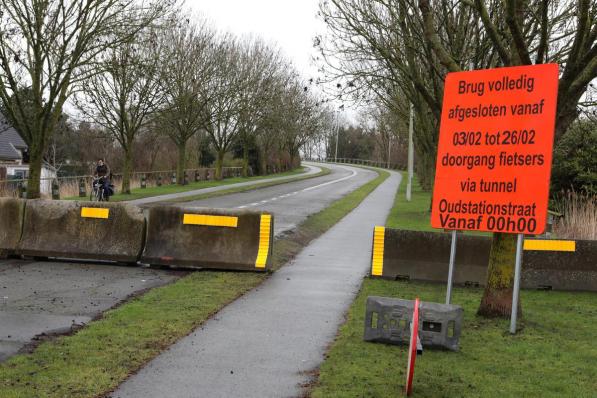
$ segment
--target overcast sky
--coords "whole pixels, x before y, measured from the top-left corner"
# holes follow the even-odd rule
[[[311,65],[310,59],[314,52],[313,47],[313,39],[316,34],[322,32],[325,28],[322,22],[315,17],[318,10],[318,0],[186,0],[186,6],[192,8],[193,12],[204,16],[214,24],[217,29],[229,31],[240,35],[247,34],[254,34],[277,44],[303,75],[307,78],[314,77],[317,69]]]
[[[317,66],[312,63],[311,59],[316,53],[313,47],[313,40],[316,35],[323,35],[326,29],[325,25],[317,16],[319,0],[186,0],[185,7],[190,7],[193,13],[206,18],[218,29],[231,32],[239,35],[250,34],[259,36],[266,40],[276,44],[282,51],[295,65],[300,74],[306,79],[317,78]],[[340,118],[346,123],[356,123],[357,111],[346,104],[344,111],[340,113]],[[333,108],[337,109],[341,104],[334,100]]]

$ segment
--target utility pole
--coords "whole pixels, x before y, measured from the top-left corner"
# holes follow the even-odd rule
[[[336,111],[336,134],[335,153],[335,162],[337,162],[338,151],[339,131],[339,114],[344,108],[344,104],[340,105]]]
[[[335,160],[333,161],[337,162],[338,150],[339,129],[339,110],[336,110],[336,130],[335,149]]]
[[[411,201],[412,180],[413,176],[414,162],[413,132],[413,126],[414,112],[413,105],[411,102],[410,106],[409,129],[409,135],[408,158],[408,179],[407,184],[406,197],[407,201]]]

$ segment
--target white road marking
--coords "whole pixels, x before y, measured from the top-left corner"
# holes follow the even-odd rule
[[[303,189],[302,191],[309,191],[315,189],[332,184],[346,180],[352,178],[358,173],[354,170],[353,169],[351,175],[335,180],[324,183],[314,186]]]
[[[256,206],[260,204],[264,204],[268,202],[298,194],[298,193],[313,190],[319,188],[339,182],[352,178],[357,175],[357,171],[351,169],[351,174],[347,176],[334,180],[324,183],[303,189],[300,191],[296,191],[289,193],[276,197],[245,205],[240,206],[236,207],[240,209],[252,206]]]

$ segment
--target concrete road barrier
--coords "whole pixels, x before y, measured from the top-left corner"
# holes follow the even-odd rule
[[[25,204],[25,200],[9,198],[0,198],[0,258],[4,258],[9,255],[14,254],[21,236],[23,223]]]
[[[149,209],[146,245],[141,259],[142,263],[180,267],[265,271],[268,267],[271,259],[273,236],[273,215],[263,212],[259,212],[178,206],[156,206]]]
[[[597,241],[581,240],[558,240],[526,239],[524,244],[522,282],[523,287],[546,289],[569,290],[597,291]]]
[[[406,279],[436,281],[447,281],[448,265],[450,249],[450,234],[392,229],[383,227],[375,227],[374,244],[374,249],[371,274],[373,276],[395,279]],[[454,284],[483,284],[485,280],[491,242],[487,237],[458,235]]]
[[[32,200],[26,202],[22,237],[18,245],[17,253],[29,256],[103,260],[132,263],[136,262],[142,250],[144,237],[145,220],[141,209],[135,206],[120,203]]]
[[[451,238],[450,234],[444,233],[413,231],[375,227],[373,235],[373,247],[371,267],[371,276],[393,279],[407,279],[431,281],[445,283],[447,280]],[[526,238],[524,247],[522,271],[522,288],[566,290],[597,291],[597,241],[586,241],[580,240],[572,241]],[[454,274],[454,284],[481,286],[485,284],[491,241],[491,237],[458,234]]]

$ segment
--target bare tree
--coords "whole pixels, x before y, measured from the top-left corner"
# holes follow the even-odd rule
[[[248,61],[244,56],[243,49],[238,40],[229,35],[224,35],[216,47],[216,57],[217,67],[208,83],[204,86],[204,90],[210,93],[211,99],[207,104],[207,120],[205,127],[212,144],[216,151],[216,179],[221,179],[223,176],[222,172],[224,156],[238,135],[241,128],[240,117],[242,102],[241,93],[247,83],[245,79],[245,69]]]
[[[245,57],[247,64],[244,69],[245,79],[244,89],[240,93],[240,121],[239,140],[242,146],[243,158],[243,176],[248,176],[249,159],[248,158],[250,141],[255,140],[259,132],[259,128],[267,114],[272,111],[269,105],[275,96],[274,90],[277,82],[281,79],[281,75],[286,72],[284,63],[278,51],[260,40],[249,40],[244,45]]]
[[[154,8],[133,0],[0,0],[0,98],[6,110],[10,122],[19,132],[29,146],[30,164],[28,194],[32,199],[40,196],[40,179],[44,153],[61,115],[63,106],[73,91],[73,86],[86,80],[97,72],[96,68],[88,67],[96,62],[98,55],[106,50],[124,44],[141,29],[163,13],[169,2],[162,2]],[[33,99],[33,118],[27,111],[27,103],[19,95],[19,90],[24,87],[31,88]],[[140,11],[132,14],[124,12],[133,9]],[[114,32],[126,32],[120,36]]]
[[[492,50],[496,55],[498,65],[505,66],[539,64],[550,62],[559,63],[562,67],[558,90],[558,103],[556,121],[556,139],[560,138],[579,114],[578,104],[593,79],[597,78],[597,3],[590,0],[567,1],[561,2],[546,0],[534,2],[515,0],[508,0],[504,2],[492,2],[488,5],[479,0],[461,2],[475,11],[492,45]],[[429,0],[420,0],[419,8],[423,17],[425,36],[442,64],[449,72],[464,70],[456,61],[456,56],[445,49],[444,42],[437,33],[435,20]]]
[[[163,37],[165,49],[162,61],[161,81],[164,88],[165,98],[165,105],[158,114],[158,124],[176,145],[178,150],[177,173],[177,183],[184,184],[184,170],[186,162],[187,141],[205,127],[208,120],[208,105],[214,93],[210,90],[208,81],[216,76],[216,72],[214,32],[204,21],[194,25],[181,15],[178,20],[174,29],[167,33]]]
[[[267,100],[261,103],[261,110],[262,114],[257,122],[256,133],[256,140],[260,154],[260,173],[265,175],[268,171],[268,163],[273,154],[274,149],[283,147],[282,140],[282,130],[287,120],[286,109],[283,104],[283,99],[290,81],[295,78],[290,64],[283,62],[279,65],[279,70],[271,79],[267,95]]]
[[[99,63],[102,72],[91,75],[82,85],[79,92],[74,97],[76,106],[89,120],[103,128],[123,149],[124,157],[122,193],[130,194],[130,175],[132,171],[135,140],[140,132],[151,120],[164,98],[164,94],[160,79],[160,67],[162,60],[161,48],[157,36],[162,28],[148,27],[137,33],[134,39],[108,50],[102,54],[102,59]],[[88,68],[95,68],[94,64]]]
[[[289,82],[281,99],[281,105],[284,115],[280,128],[281,140],[282,146],[288,153],[293,164],[298,160],[301,148],[316,136],[321,133],[326,132],[325,123],[331,119],[325,115],[330,112],[316,97],[309,92],[308,86],[303,85],[295,79]]]
[[[535,2],[508,0],[503,3],[490,2],[489,6],[482,1],[477,0],[465,3],[477,13],[492,44],[492,49],[498,56],[498,63],[503,66],[540,64],[546,62],[558,62],[563,68],[560,78],[558,90],[558,103],[556,117],[556,140],[562,136],[579,114],[578,105],[590,82],[597,77],[597,3],[587,0],[580,0],[576,2],[552,2],[547,0]],[[480,315],[495,316],[508,316],[511,311],[511,302],[514,275],[513,270],[516,243],[515,235],[494,233],[490,255],[486,288],[478,311]],[[449,71],[453,72],[462,70],[454,55],[446,50],[442,40],[435,27],[435,20],[429,0],[420,0],[419,7],[424,20],[425,36],[443,66]]]
[[[338,83],[342,94],[359,98],[374,98],[390,106],[398,104],[397,111],[404,108],[400,101],[394,101],[403,94],[414,105],[416,113],[416,142],[418,158],[428,158],[426,168],[432,172],[437,148],[437,134],[443,94],[443,79],[446,72],[504,66],[550,62],[558,62],[562,67],[559,90],[556,130],[556,140],[563,135],[569,125],[578,115],[578,104],[590,81],[597,76],[597,3],[586,0],[557,2],[549,0],[531,2],[519,0],[494,1],[466,0],[353,0],[329,0],[321,3],[321,13],[335,39],[323,44],[321,57],[327,61],[327,75],[342,81]],[[488,283],[479,311],[481,315],[509,316],[512,291],[515,240],[513,235],[494,234],[488,270]],[[430,174],[423,180],[432,181]]]
[[[320,14],[328,27],[328,35],[316,38],[316,44],[320,50],[320,57],[322,75],[318,81],[325,87],[333,87],[333,93],[343,100],[349,100],[365,106],[374,101],[391,110],[404,120],[408,120],[409,106],[413,103],[416,117],[415,147],[417,152],[418,172],[420,181],[427,189],[432,186],[437,145],[437,133],[441,108],[444,70],[428,44],[424,39],[423,21],[421,15],[416,10],[416,0],[330,0],[320,2]],[[438,29],[450,39],[446,43],[450,50],[459,55],[459,60],[463,66],[473,65],[480,68],[491,66],[491,59],[485,50],[486,40],[479,30],[475,28],[474,12],[465,7],[465,11],[447,20]],[[455,5],[449,6],[444,2],[443,8],[438,5],[437,12],[442,13],[463,7]]]

